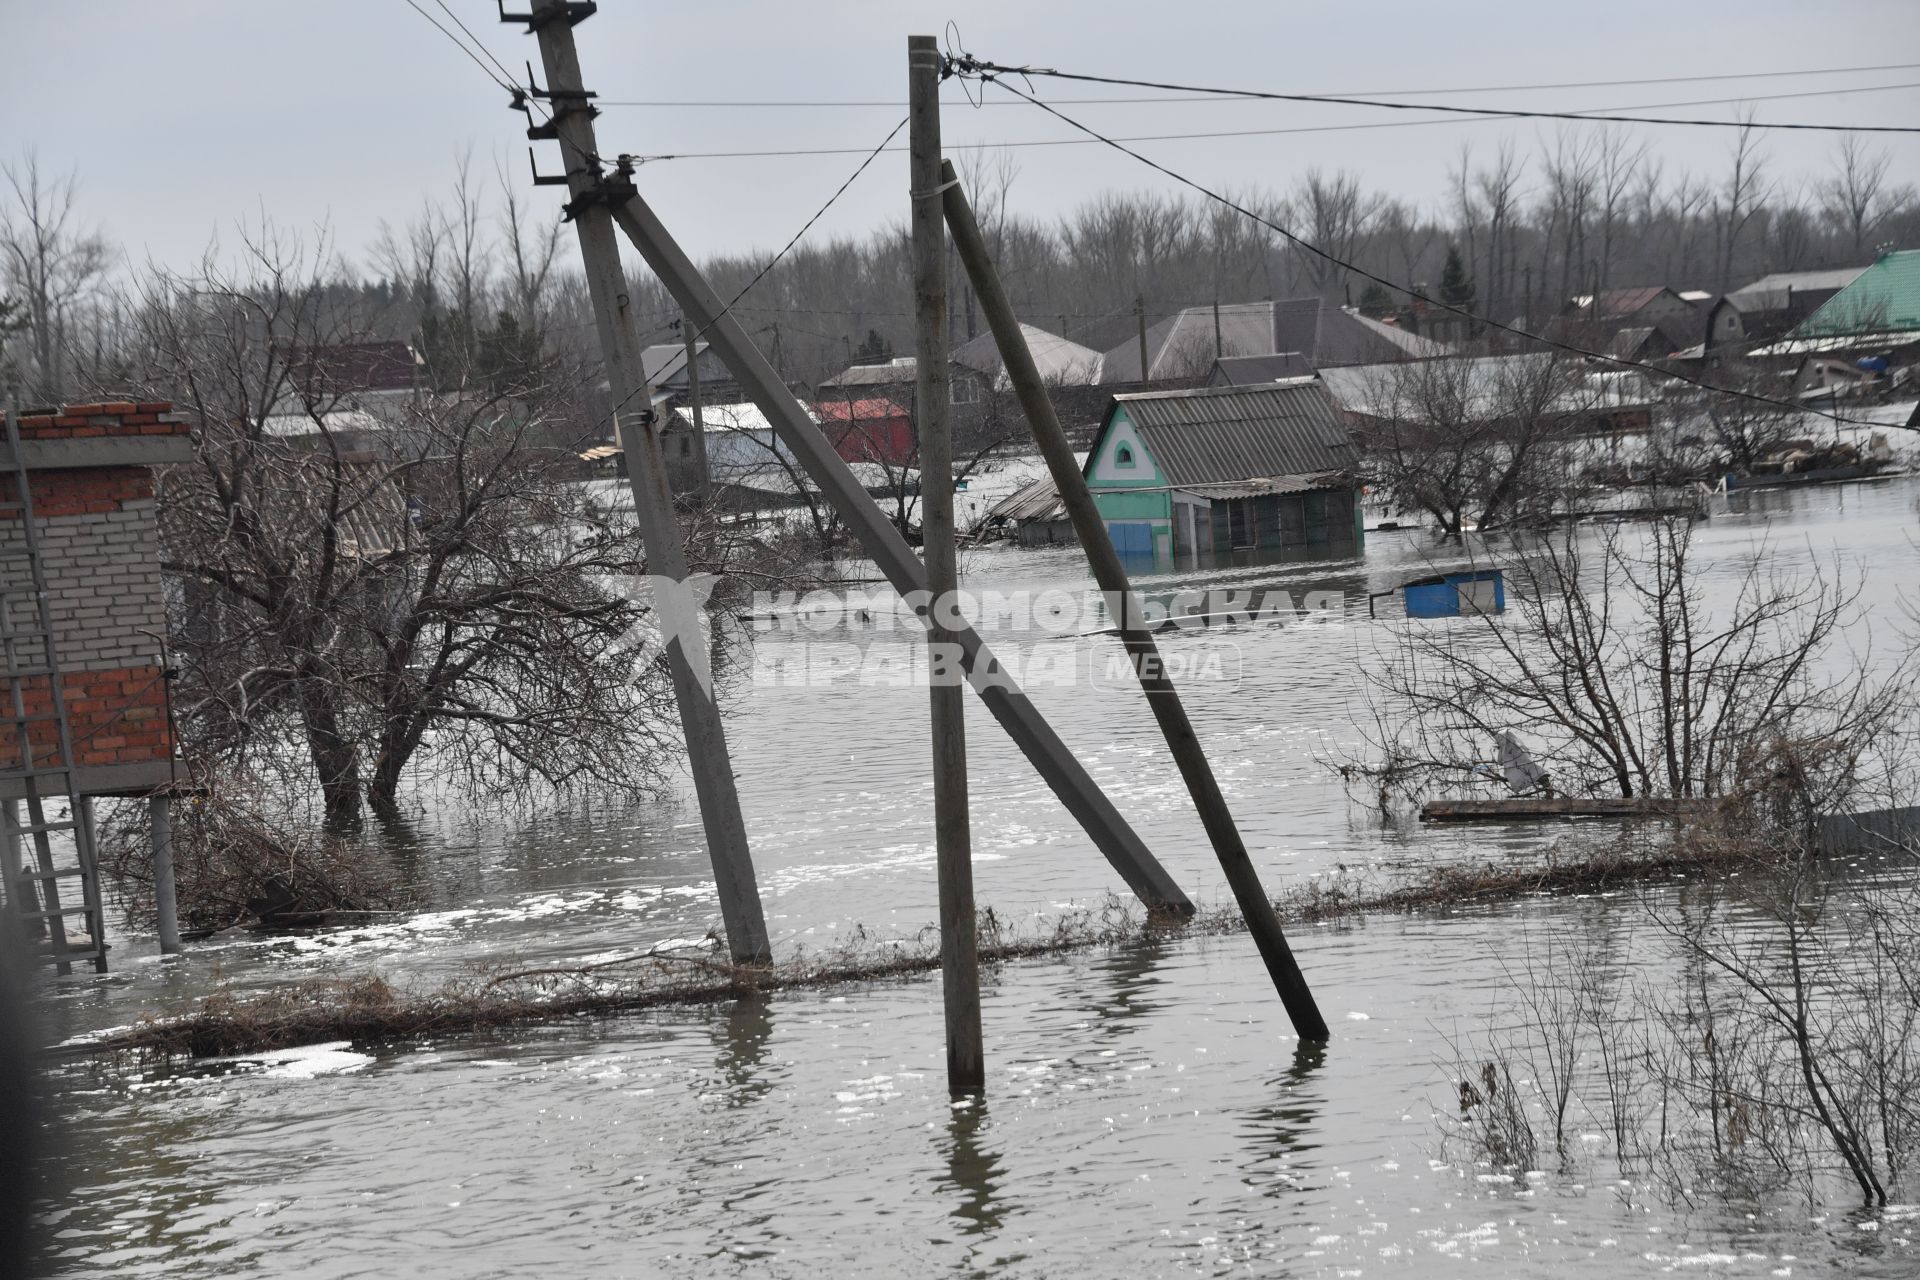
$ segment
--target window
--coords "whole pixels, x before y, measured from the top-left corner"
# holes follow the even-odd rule
[[[1229,523],[1230,545],[1234,550],[1255,547],[1257,536],[1254,501],[1245,497],[1227,501]]]
[[[686,457],[690,456],[691,450],[691,441],[689,436],[683,435],[679,441],[679,456]]]
[[[1130,445],[1123,443],[1117,446],[1115,453],[1115,465],[1122,467],[1132,467],[1134,463],[1134,454]]]
[[[959,404],[969,404],[979,401],[979,388],[972,378],[963,376],[950,379],[950,403]]]

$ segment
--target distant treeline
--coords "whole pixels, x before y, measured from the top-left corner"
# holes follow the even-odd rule
[[[1136,297],[1151,319],[1188,306],[1314,295],[1387,313],[1406,307],[1406,296],[1373,284],[1343,263],[1425,293],[1470,298],[1476,314],[1540,325],[1577,295],[1649,283],[1721,293],[1767,273],[1866,264],[1881,245],[1920,246],[1920,191],[1890,179],[1890,157],[1852,138],[1836,143],[1822,172],[1785,176],[1770,163],[1761,132],[1738,132],[1718,173],[1669,171],[1635,135],[1616,129],[1569,130],[1525,156],[1511,143],[1457,154],[1443,196],[1424,205],[1368,187],[1352,172],[1309,169],[1284,191],[1243,186],[1232,199],[1326,252],[1319,257],[1230,208],[1193,196],[1110,190],[1051,220],[1017,212],[1018,167],[1007,151],[968,162],[964,175],[1016,306],[1027,321],[1104,351],[1132,335]],[[532,348],[592,358],[594,333],[583,284],[571,269],[570,232],[505,169],[490,183],[463,162],[454,189],[387,233],[360,263],[336,259],[307,264],[337,280],[333,295],[355,331],[417,342],[437,366],[467,370],[489,349],[519,360]],[[118,331],[139,304],[139,285],[108,287],[117,253],[97,236],[78,230],[85,212],[72,178],[50,180],[32,155],[9,166],[0,193],[0,323],[16,331],[8,351],[33,386],[51,392],[87,369],[89,382],[111,383]],[[791,381],[809,385],[856,360],[874,361],[912,349],[905,222],[858,237],[799,244],[738,303],[737,315]],[[650,343],[678,340],[677,308],[656,280],[636,278],[635,304]],[[731,298],[764,267],[769,252],[716,256],[703,264],[719,294]],[[952,330],[956,343],[984,329],[964,284],[954,289]],[[1465,270],[1446,271],[1450,251]],[[794,207],[795,226],[813,210]]]

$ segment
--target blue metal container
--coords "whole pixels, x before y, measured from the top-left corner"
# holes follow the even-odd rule
[[[1412,581],[1401,586],[1407,617],[1432,618],[1503,612],[1505,607],[1504,576],[1498,569],[1455,573]]]

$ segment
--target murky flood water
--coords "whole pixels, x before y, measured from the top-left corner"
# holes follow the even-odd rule
[[[1004,966],[990,973],[984,1003],[990,1092],[982,1104],[953,1108],[945,1095],[937,979],[405,1046],[338,1046],[161,1078],[64,1068],[59,1106],[72,1187],[49,1209],[70,1274],[508,1276],[559,1267],[574,1275],[1212,1274],[1642,1274],[1671,1268],[1748,1275],[1914,1275],[1920,1224],[1908,1206],[1848,1217],[1787,1199],[1741,1204],[1698,1196],[1690,1213],[1612,1170],[1598,1116],[1585,1117],[1570,1156],[1516,1176],[1479,1164],[1453,1128],[1452,1055],[1504,1008],[1513,961],[1541,938],[1586,939],[1657,975],[1671,952],[1646,940],[1645,904],[1634,894],[1304,930],[1295,944],[1337,1038],[1324,1054],[1300,1055],[1248,938],[1203,939]],[[408,921],[309,937],[210,941],[168,966],[126,941],[108,978],[62,982],[47,1014],[57,1036],[101,1029],[206,993],[368,969],[414,984],[510,960],[579,960],[705,934],[717,919],[695,811],[671,801],[613,813],[590,805],[515,823],[436,812],[407,852],[432,901]],[[935,919],[924,690],[852,684],[754,686],[738,689],[731,733],[775,948],[822,945],[858,924],[881,936],[914,935]],[[1185,692],[1269,887],[1347,866],[1383,874],[1439,859],[1527,859],[1566,828],[1424,829],[1384,826],[1351,808],[1325,760],[1359,741],[1364,666],[1380,633],[1361,608],[1345,625],[1243,626],[1208,637],[1237,648],[1239,679],[1189,682]],[[1747,495],[1700,529],[1696,545],[1728,590],[1761,548],[1791,567],[1841,560],[1868,575],[1866,632],[1886,646],[1920,588],[1914,481]],[[978,900],[1009,919],[1042,917],[1125,889],[988,716],[970,719]],[[1136,690],[1032,685],[1036,701],[1195,900],[1224,901],[1224,885]],[[1142,584],[1167,591],[1196,583],[1342,593],[1353,600],[1425,570],[1430,550],[1406,535],[1377,534],[1364,562],[1219,569]],[[1073,554],[992,549],[968,557],[969,582],[1001,588],[1084,588]],[[1110,639],[1035,632],[992,639],[1096,654]],[[805,638],[864,645],[873,622],[853,617]]]

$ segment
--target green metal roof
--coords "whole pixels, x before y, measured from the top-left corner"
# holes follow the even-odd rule
[[[1847,335],[1920,331],[1920,250],[1892,252],[1878,259],[1850,284],[1827,301],[1792,332],[1791,338],[1812,338]]]

